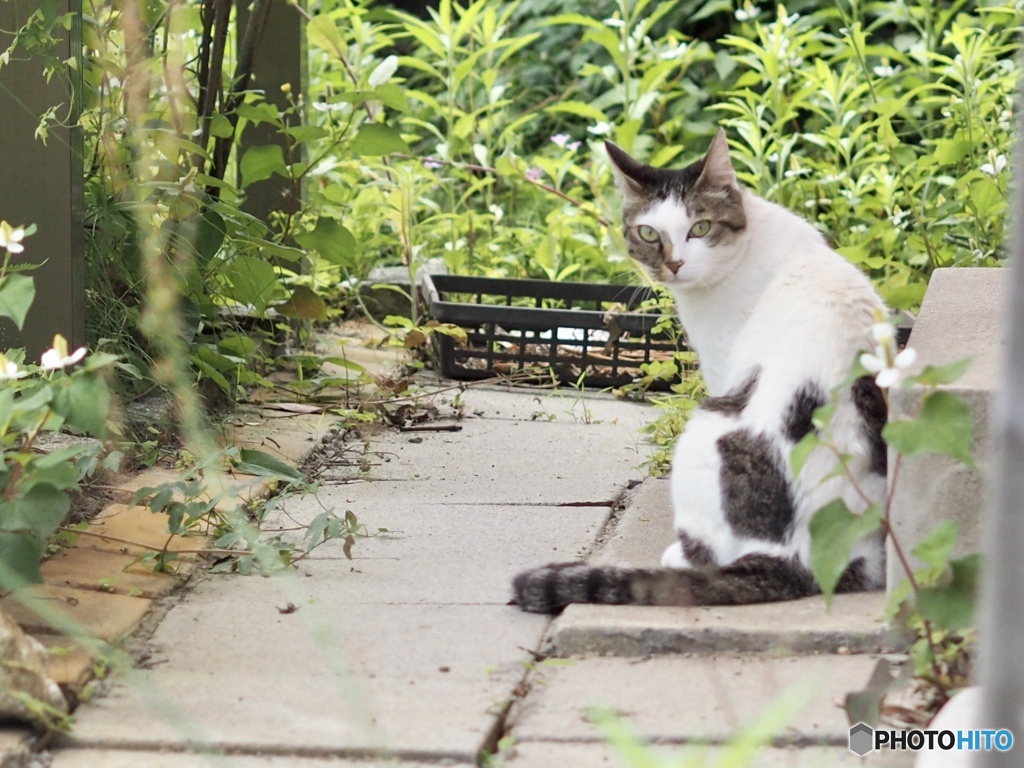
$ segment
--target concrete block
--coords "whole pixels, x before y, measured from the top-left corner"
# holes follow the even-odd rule
[[[594,423],[618,425],[637,433],[645,425],[656,419],[659,414],[649,403],[623,400],[607,393],[590,390],[579,391],[570,387],[547,388],[513,387],[487,383],[474,384],[459,394],[467,418],[476,418],[585,424]],[[448,393],[440,397],[450,399],[454,396]]]
[[[613,746],[605,743],[571,743],[526,741],[517,743],[502,756],[505,768],[617,768],[627,764],[625,756]],[[863,760],[844,747],[806,746],[801,748],[795,747],[769,748],[757,751],[753,762],[742,763],[759,768],[911,768],[914,758],[912,753],[888,753]],[[692,766],[696,768],[725,765],[728,752],[724,747],[697,745],[658,745],[648,746],[646,750],[658,760],[657,765]]]
[[[363,760],[351,760],[328,756],[299,756],[294,754],[274,755],[207,754],[161,751],[142,751],[99,748],[101,749],[65,749],[53,751],[49,768],[433,768],[437,766],[470,766],[474,764],[448,759],[428,762],[406,762],[396,758],[382,757]]]
[[[657,478],[647,478],[638,486],[627,493],[623,500],[624,505],[607,540],[593,559],[593,564],[651,568],[660,567],[662,553],[676,538],[674,530],[674,514],[671,498],[671,482],[666,476]]]
[[[837,596],[830,611],[821,597],[766,605],[668,608],[572,605],[553,623],[545,649],[555,656],[601,655],[644,656],[669,653],[753,651],[772,651],[778,653],[811,653],[845,651],[859,653],[891,649],[898,641],[881,619],[884,609],[884,596],[880,592]],[[667,478],[648,479],[626,494],[625,503],[607,540],[591,561],[597,564],[660,568],[661,553],[675,537],[669,483]]]
[[[944,456],[904,457],[901,462],[892,509],[893,530],[908,555],[913,546],[940,521],[952,519],[961,523],[961,537],[955,555],[980,550],[980,518],[985,505],[983,478],[990,450],[989,411],[999,376],[999,366],[1007,340],[1004,322],[1009,286],[1009,272],[1002,269],[939,269],[934,272],[909,344],[918,352],[915,372],[927,364],[943,365],[971,356],[973,363],[961,380],[941,388],[961,396],[974,418],[973,451],[981,473]],[[891,418],[906,418],[916,412],[923,394],[920,388],[909,390],[893,389],[890,404]],[[888,561],[888,584],[890,591],[907,578],[890,546]],[[890,455],[890,483],[895,459]],[[913,568],[922,564],[914,561]]]
[[[278,582],[263,590],[248,589],[248,584],[224,584],[215,590],[204,590],[195,598],[172,609],[152,637],[153,656],[167,669],[209,674],[257,672],[270,669],[311,677],[321,674],[356,676],[363,680],[393,679],[407,685],[440,683],[457,679],[485,686],[507,684],[510,690],[523,673],[522,660],[528,657],[525,648],[536,648],[546,624],[542,617],[523,614],[513,607],[495,606],[394,605],[362,604],[334,605],[323,591],[317,594],[296,578],[290,591]],[[197,635],[195,627],[212,625],[218,632]],[[281,613],[289,602],[296,607],[292,613]],[[279,580],[251,579],[253,583]]]
[[[547,621],[503,606],[338,605],[331,600],[329,589],[310,593],[307,579],[215,578],[198,586],[187,601],[172,608],[151,639],[153,669],[118,674],[106,696],[99,696],[78,711],[72,742],[76,747],[134,749],[182,749],[200,744],[228,750],[265,751],[318,750],[339,756],[374,749],[391,749],[411,759],[427,754],[471,761],[525,670],[526,648],[536,648]],[[296,610],[282,612],[290,601]]]
[[[830,610],[819,596],[795,601],[747,606],[664,608],[625,606],[572,605],[555,621],[547,638],[545,650],[557,657],[589,655],[620,656],[649,656],[659,654],[735,652],[766,652],[774,654],[869,653],[895,650],[901,647],[898,636],[882,619],[886,596],[880,592],[837,596]]]
[[[654,741],[685,742],[700,741],[719,742],[752,723],[777,704],[779,695],[792,689],[800,695],[787,727],[776,736],[776,743],[846,746],[849,725],[841,705],[845,693],[863,688],[877,662],[870,656],[812,656],[782,657],[725,656],[661,657],[645,659],[591,658],[553,667],[540,665],[530,693],[514,720],[511,733],[518,741],[597,741],[601,732],[588,720],[587,711],[594,707],[614,708],[639,735]]]
[[[332,589],[331,602],[505,604],[511,597],[511,578],[522,570],[548,562],[581,558],[589,552],[609,513],[608,507],[570,507],[558,508],[527,506],[404,504],[364,498],[382,484],[323,487],[317,498],[296,499],[288,505],[287,515],[277,511],[267,518],[265,530],[305,525],[325,507],[334,508],[339,515],[351,510],[373,536],[357,540],[352,550],[353,560],[344,558],[342,541],[326,542],[299,564],[299,572],[310,577],[307,586],[327,584]]]
[[[57,743],[58,748],[135,750],[140,751],[210,749],[255,754],[325,754],[358,757],[370,752],[385,752],[406,759],[421,760],[428,756],[472,763],[510,689],[506,681],[449,677],[404,679],[388,676],[360,680],[324,667],[311,674],[292,665],[274,666],[269,660],[239,671],[238,667],[200,671],[163,667],[119,675],[106,695],[94,699],[76,713],[76,729]]]
[[[624,489],[627,479],[642,479],[641,465],[648,449],[633,430],[610,424],[569,424],[515,421],[466,420],[460,432],[384,433],[371,439],[368,472],[364,474],[359,466],[327,467],[323,477],[329,481],[393,481],[380,492],[391,498],[429,499],[436,502],[551,505],[589,503],[609,504]]]
[[[403,266],[377,267],[370,271],[366,279],[359,287],[359,292],[366,310],[372,317],[382,320],[389,315],[412,317],[412,308],[411,301],[414,289],[414,284],[410,277],[410,268]],[[447,274],[448,270],[444,260],[439,258],[431,258],[417,268],[432,274]],[[426,312],[426,303],[420,302],[420,313]]]

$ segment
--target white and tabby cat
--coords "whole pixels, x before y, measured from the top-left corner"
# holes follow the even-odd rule
[[[612,143],[606,144],[623,202],[624,231],[630,254],[665,282],[677,301],[679,316],[699,361],[709,395],[692,415],[676,446],[671,480],[677,539],[662,556],[663,569],[593,567],[580,563],[553,564],[520,573],[514,580],[516,603],[526,611],[551,613],[573,602],[662,605],[739,604],[791,599],[819,592],[809,568],[809,524],[814,512],[838,497],[856,514],[885,495],[886,451],[880,435],[886,419],[885,401],[872,379],[864,377],[840,395],[830,429],[834,446],[846,456],[857,487],[836,470],[835,454],[819,446],[795,479],[790,467],[790,449],[813,428],[812,414],[847,377],[857,351],[872,347],[870,330],[884,306],[864,275],[828,247],[820,234],[805,220],[739,186],[731,163],[724,131],[719,130],[704,158],[680,170],[657,169],[638,162]],[[837,591],[876,589],[883,585],[884,551],[881,533],[857,543]]]

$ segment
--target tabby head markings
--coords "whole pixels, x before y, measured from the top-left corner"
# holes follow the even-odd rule
[[[617,185],[622,195],[624,231],[630,255],[650,269],[654,276],[674,288],[687,289],[711,286],[730,273],[745,253],[747,220],[740,190],[730,160],[724,131],[719,130],[705,156],[681,170],[658,169],[638,162],[613,143],[606,143]]]

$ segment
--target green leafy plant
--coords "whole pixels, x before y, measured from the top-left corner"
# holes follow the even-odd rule
[[[55,433],[63,430],[105,437],[110,399],[105,377],[115,363],[115,357],[105,354],[86,355],[84,347],[70,352],[67,341],[58,334],[38,365],[25,363],[23,349],[0,354],[0,558],[8,565],[0,589],[10,590],[40,581],[39,564],[49,540],[62,524],[70,508],[69,492],[77,488],[92,466],[99,446],[81,442],[48,452],[40,452],[38,446],[44,433]],[[33,279],[15,259],[24,249],[23,240],[35,229],[12,226],[0,220],[0,248],[5,252],[0,272],[0,317],[10,320],[20,331],[35,295]]]
[[[199,550],[217,559],[212,572],[269,573],[290,567],[327,542],[336,539],[343,540],[343,554],[350,559],[355,540],[370,535],[350,510],[341,515],[326,509],[307,524],[276,530],[270,535],[265,534],[262,524],[267,515],[274,510],[283,511],[287,500],[317,492],[318,488],[301,471],[263,451],[232,446],[209,455],[202,461],[196,462],[177,478],[157,486],[140,488],[135,493],[131,503],[145,505],[154,512],[168,517],[168,532],[173,535],[199,533],[214,536],[213,546]],[[170,538],[163,548],[145,547],[140,559],[158,570],[171,571],[183,550],[170,547]],[[247,506],[240,499],[260,484],[272,484],[271,492],[263,497],[255,495]],[[234,480],[226,480],[222,473],[229,466]],[[302,531],[301,541],[283,534]]]
[[[907,581],[890,596],[890,619],[898,613],[917,638],[911,649],[916,679],[926,684],[931,702],[940,707],[953,690],[966,685],[980,557],[974,554],[956,558],[950,557],[960,528],[952,521],[941,522],[915,546],[912,554],[925,563],[925,568],[913,569],[904,545],[893,529],[891,511],[904,457],[937,454],[974,466],[971,444],[973,424],[969,410],[958,396],[939,387],[956,381],[968,368],[969,359],[940,367],[927,366],[917,375],[904,376],[901,371],[913,362],[912,349],[897,353],[894,330],[882,319],[874,328],[878,346],[874,353],[861,355],[849,381],[870,374],[888,399],[889,389],[901,379],[905,388],[917,387],[921,392],[920,403],[911,418],[891,419],[881,433],[890,450],[889,489],[883,502],[870,504],[861,514],[852,513],[841,499],[834,500],[816,513],[811,522],[811,567],[826,599],[830,601],[856,542],[883,529]],[[822,448],[836,452],[829,440],[829,422],[835,405],[827,405],[814,412],[815,431],[808,433],[792,451],[793,470],[798,472],[812,451]],[[847,467],[847,458],[837,452],[841,471],[852,479]]]

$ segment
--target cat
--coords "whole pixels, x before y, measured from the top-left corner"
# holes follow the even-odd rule
[[[847,379],[857,352],[873,347],[870,330],[886,309],[865,275],[829,247],[820,233],[805,220],[738,184],[724,131],[719,129],[704,157],[680,170],[657,169],[638,162],[613,143],[606,143],[617,187],[622,196],[624,233],[630,255],[663,281],[676,300],[678,315],[695,353],[709,394],[692,414],[675,447],[671,483],[677,540],[664,552],[661,569],[594,567],[578,562],[553,564],[522,572],[514,580],[515,602],[525,611],[555,614],[570,603],[681,605],[743,604],[794,599],[820,592],[810,569],[810,520],[819,508],[840,497],[855,514],[882,500],[886,489],[886,449],[880,433],[887,417],[886,400],[872,378],[864,376],[839,392],[830,426],[830,441],[848,460],[849,477],[837,472],[837,455],[822,445],[814,449],[796,478],[790,468],[790,449],[814,427],[811,417]],[[884,583],[884,536],[881,531],[856,543],[836,592],[878,590]]]

